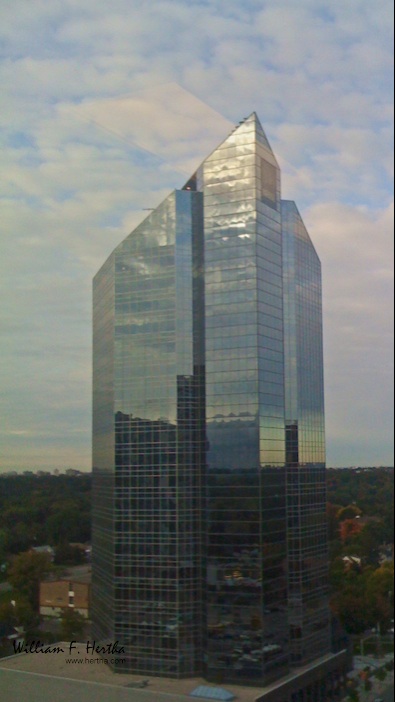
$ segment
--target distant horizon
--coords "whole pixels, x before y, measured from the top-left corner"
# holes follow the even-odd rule
[[[92,469],[74,468],[56,468],[52,469],[48,468],[21,468],[19,469],[14,468],[6,470],[0,470],[0,477],[10,475],[29,473],[36,474],[39,472],[49,475],[62,475],[66,474],[66,471],[72,471],[74,472],[88,475],[92,473]],[[369,469],[387,469],[394,470],[394,465],[390,464],[371,464],[369,465],[327,465],[325,469],[329,470],[333,469],[338,470],[344,469],[346,470]]]

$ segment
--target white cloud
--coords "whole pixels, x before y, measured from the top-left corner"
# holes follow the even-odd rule
[[[367,3],[362,0],[299,0],[247,0],[243,4],[234,0],[133,0],[88,0],[82,4],[76,0],[3,0],[0,34],[4,45],[0,75],[4,97],[0,118],[5,136],[2,200],[3,248],[1,279],[6,302],[2,310],[6,332],[4,358],[5,414],[14,438],[6,462],[21,465],[34,455],[41,466],[57,461],[89,467],[90,399],[90,279],[109,253],[144,216],[144,208],[155,207],[173,187],[179,186],[216,144],[226,137],[232,124],[256,109],[283,169],[283,196],[297,200],[323,262],[325,284],[328,429],[329,456],[351,455],[361,463],[369,441],[361,452],[352,441],[361,426],[382,463],[388,442],[381,430],[388,409],[386,363],[388,253],[387,222],[390,194],[392,116],[390,85],[392,5],[388,0]],[[69,438],[78,432],[79,442],[71,450]],[[25,436],[27,444],[15,444]]]
[[[281,155],[279,159],[282,168],[284,189],[288,196],[305,203],[314,199],[318,201],[337,199],[344,202],[350,201],[356,204],[364,204],[375,209],[378,203],[386,205],[391,195],[389,184],[392,177],[393,166],[392,151],[392,133],[388,127],[374,129],[370,128],[354,128],[329,125],[308,125],[304,123],[284,123],[275,127],[272,142],[275,151]]]
[[[376,212],[334,203],[321,205],[315,205],[306,212],[305,220],[321,259],[323,268],[324,308],[324,336],[326,379],[326,411],[329,463],[341,464],[346,451],[346,435],[351,441],[350,460],[352,455],[366,456],[366,464],[375,464],[374,452],[378,447],[379,436],[384,450],[393,427],[392,398],[393,355],[392,351],[393,273],[392,260],[393,204],[384,210]],[[374,450],[368,447],[373,440]],[[390,453],[386,453],[387,460],[390,461]],[[360,445],[359,455],[355,448]]]

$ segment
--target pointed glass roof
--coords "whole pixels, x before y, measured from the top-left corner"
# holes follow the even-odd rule
[[[244,131],[247,132],[251,132],[251,128],[255,131],[257,140],[267,149],[273,154],[271,147],[256,112],[254,112],[246,118],[240,121],[226,138],[214,149],[213,153],[221,147],[225,146],[226,143],[232,141],[234,136],[242,135]],[[206,160],[210,158],[211,154],[204,159]]]
[[[276,160],[269,142],[256,112],[252,112],[249,116],[239,122],[221,143],[208,155],[206,157],[199,167],[183,187],[183,189],[187,189],[196,190],[196,174],[205,162],[220,149],[233,142],[236,135],[238,136],[243,134],[243,131],[251,133],[251,128],[255,131],[256,141],[259,143],[272,154],[275,162]]]

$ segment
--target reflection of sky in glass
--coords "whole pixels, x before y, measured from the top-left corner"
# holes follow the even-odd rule
[[[330,640],[327,583],[327,529],[326,522],[325,457],[322,338],[321,270],[320,263],[294,202],[282,202],[284,269],[284,292],[286,407],[288,472],[288,509],[289,576],[288,580],[290,599],[289,615],[291,628],[291,658],[295,664],[305,663],[320,654],[327,652]]]
[[[105,377],[100,368],[108,374],[107,391],[94,401],[95,476],[106,470],[112,475],[104,493],[102,477],[95,503],[94,626],[97,637],[125,642],[128,665],[134,672],[191,675],[201,671],[204,618],[203,604],[202,517],[202,472],[204,465],[203,349],[201,261],[202,231],[195,224],[201,203],[201,194],[178,190],[169,196],[116,250],[107,264],[98,274],[95,292],[95,386],[104,388]],[[107,436],[111,435],[111,445],[104,450],[98,419],[104,408]],[[159,603],[161,607],[161,631],[154,608]],[[170,646],[163,653],[163,636],[171,637]],[[112,583],[110,587],[105,573],[110,563]],[[103,304],[108,318],[108,327],[104,329]]]
[[[115,632],[137,632],[131,649],[139,661],[136,670],[153,673],[152,665],[166,665],[154,622],[139,622],[136,612],[155,598],[162,601],[165,613],[193,622],[169,655],[178,671],[194,672],[194,649],[202,662],[202,628],[207,604],[208,631],[207,659],[210,676],[225,675],[227,680],[270,682],[288,670],[289,656],[298,664],[327,650],[327,615],[324,518],[325,510],[320,268],[315,253],[294,205],[281,204],[279,169],[256,115],[252,115],[208,157],[182,191],[173,192],[116,250],[98,282],[104,286],[107,308],[95,312],[103,337],[96,341],[96,364],[102,364],[108,403],[116,413],[115,462],[100,446],[100,435],[109,436],[110,412],[96,412],[96,455],[99,468],[115,466],[117,525],[112,537],[115,541],[116,607],[124,597],[129,613]],[[228,658],[241,636],[259,648],[259,655]],[[208,488],[207,522],[203,524],[202,493]],[[113,333],[114,345],[106,361],[101,356]],[[287,585],[291,594],[290,633],[287,616]],[[207,554],[207,589],[203,585],[203,561]],[[114,383],[111,387],[111,362],[114,366]],[[207,535],[207,553],[202,547]],[[207,464],[207,480],[202,478]]]
[[[278,168],[258,122],[253,116],[238,128],[200,167],[197,179],[205,193],[205,311],[206,333],[206,407],[208,450],[209,510],[209,570],[213,588],[209,590],[209,622],[221,624],[230,639],[234,634],[228,620],[236,620],[245,636],[251,636],[254,622],[258,633],[263,625],[273,638],[274,649],[249,663],[238,661],[238,670],[230,668],[226,675],[231,679],[262,679],[274,669],[279,675],[287,661],[287,626],[285,614],[285,517],[283,349],[281,231],[278,204],[280,198]],[[226,656],[221,655],[221,643],[209,635],[209,668],[212,675],[227,668]],[[269,180],[263,184],[262,156],[271,168]],[[272,622],[263,610],[283,604]]]

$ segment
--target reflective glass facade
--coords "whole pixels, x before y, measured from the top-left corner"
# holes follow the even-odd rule
[[[202,670],[205,629],[203,494],[205,461],[204,400],[204,360],[201,193],[180,191],[172,194],[114,252],[94,280],[94,474],[93,609],[94,635],[99,640],[119,641],[126,649],[127,669],[144,674],[188,676]]]
[[[282,677],[293,663],[298,664],[329,650],[327,633],[325,503],[320,269],[318,260],[294,204],[281,202],[279,167],[255,113],[240,124],[204,162],[182,190],[173,192],[113,253],[94,280],[94,365],[93,442],[94,478],[93,607],[94,634],[98,640],[119,640],[127,649],[129,671],[178,677],[203,674],[210,680],[263,684]]]
[[[325,445],[323,371],[321,270],[320,262],[294,202],[282,201],[284,288],[286,425],[287,463],[287,503],[289,570],[288,577],[291,663],[304,664],[329,650],[330,644],[328,597],[328,571],[325,466]]]
[[[204,163],[197,173],[197,187],[204,192],[206,362],[206,393],[208,489],[209,500],[208,551],[208,674],[210,678],[240,681],[263,681],[278,677],[288,668],[288,637],[286,583],[286,527],[283,323],[282,257],[279,168],[258,121],[254,114],[234,131]]]

